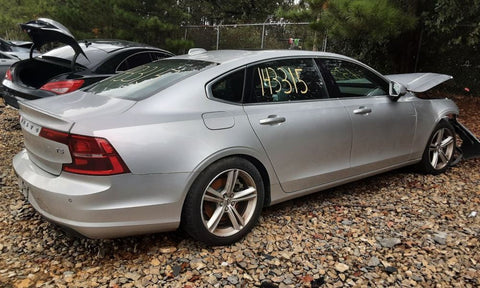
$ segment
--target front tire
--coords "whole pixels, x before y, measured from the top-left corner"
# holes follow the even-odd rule
[[[446,121],[441,121],[436,127],[430,137],[422,157],[422,160],[419,164],[419,168],[424,172],[436,175],[445,172],[448,168],[453,160],[454,156],[456,139],[454,129],[451,124]]]
[[[226,245],[237,241],[244,237],[253,227],[256,223],[262,210],[264,199],[264,186],[262,178],[258,170],[251,162],[239,157],[231,157],[217,161],[203,171],[194,182],[187,195],[182,212],[181,226],[192,237],[209,245]]]

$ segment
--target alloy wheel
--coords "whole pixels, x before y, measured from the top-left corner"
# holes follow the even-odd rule
[[[433,168],[437,170],[443,169],[444,167],[448,165],[453,156],[455,144],[455,138],[450,129],[442,128],[437,130],[433,137],[429,146],[429,157],[430,163]]]
[[[241,230],[251,221],[254,214],[257,203],[257,188],[254,180],[252,176],[246,172],[240,169],[230,169],[222,172],[215,177],[208,185],[203,194],[201,205],[201,209],[202,221],[206,229],[211,233],[217,236],[222,237],[233,235]]]

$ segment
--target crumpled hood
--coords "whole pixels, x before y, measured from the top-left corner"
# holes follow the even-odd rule
[[[444,82],[453,78],[452,76],[443,74],[431,73],[408,73],[404,74],[399,74],[385,75],[388,79],[399,83],[405,86],[409,91],[418,93],[426,91]]]

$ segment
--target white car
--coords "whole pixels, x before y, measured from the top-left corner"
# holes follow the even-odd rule
[[[358,61],[337,54],[300,51],[207,51],[196,49],[189,54],[156,61],[103,80],[87,88],[68,94],[20,103],[20,120],[25,140],[25,149],[15,156],[13,163],[23,194],[38,212],[51,221],[90,237],[101,238],[174,230],[181,227],[194,238],[215,245],[229,244],[242,238],[254,227],[263,207],[404,166],[415,164],[425,172],[436,174],[443,172],[462,154],[456,147],[456,132],[462,139],[463,158],[478,157],[480,142],[456,120],[459,110],[449,99],[423,100],[414,95],[451,78],[450,76],[430,73],[384,76]]]

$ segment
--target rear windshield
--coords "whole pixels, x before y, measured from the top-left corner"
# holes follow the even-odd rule
[[[101,81],[85,91],[104,96],[138,101],[147,98],[179,81],[217,64],[210,62],[193,60],[177,59],[165,59],[140,66],[126,71]]]

